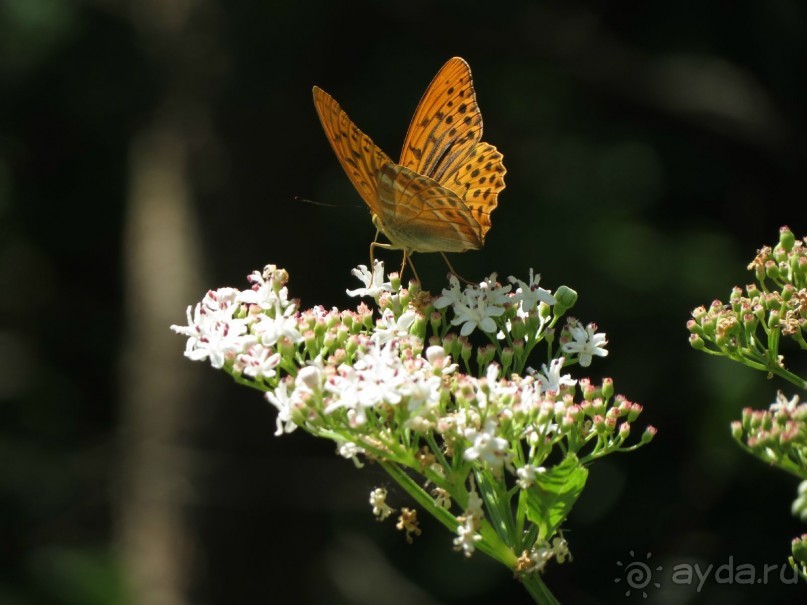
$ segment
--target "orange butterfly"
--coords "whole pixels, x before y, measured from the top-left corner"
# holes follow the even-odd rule
[[[403,250],[402,274],[408,258],[413,252],[459,252],[482,248],[485,236],[491,225],[490,214],[497,206],[499,192],[505,188],[503,156],[494,146],[481,141],[483,127],[481,113],[477,104],[469,66],[462,58],[454,57],[445,64],[434,78],[420,101],[408,130],[399,164],[395,163],[356,126],[333,98],[318,87],[313,88],[314,102],[325,132],[343,168],[372,212],[372,220],[377,229],[376,239],[370,247],[371,265],[374,247]],[[377,243],[379,231],[387,237],[389,244]]]

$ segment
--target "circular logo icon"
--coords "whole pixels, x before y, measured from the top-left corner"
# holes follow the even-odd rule
[[[633,550],[629,551],[631,559],[626,564],[621,561],[617,561],[617,566],[621,568],[620,575],[613,579],[615,583],[625,582],[626,586],[625,596],[629,597],[633,591],[641,592],[643,598],[647,598],[648,595],[645,589],[651,586],[655,588],[661,588],[661,583],[653,581],[653,571],[662,571],[662,566],[658,566],[652,569],[649,561],[653,553],[647,553],[644,561],[635,559],[637,558]]]

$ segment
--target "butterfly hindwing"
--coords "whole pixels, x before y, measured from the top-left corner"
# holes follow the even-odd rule
[[[378,176],[379,206],[378,219],[379,227],[396,247],[415,252],[460,252],[470,249],[480,249],[483,243],[478,222],[473,217],[471,211],[456,193],[425,176],[418,174],[406,167],[390,163],[382,168]]]
[[[494,146],[487,143],[482,142],[477,144],[468,156],[463,164],[445,185],[459,196],[470,210],[472,215],[480,227],[480,234],[483,240],[491,225],[490,214],[498,205],[498,193],[505,187],[504,178],[506,170],[503,164],[503,156]]]

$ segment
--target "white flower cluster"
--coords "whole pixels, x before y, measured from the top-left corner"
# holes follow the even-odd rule
[[[269,264],[262,273],[255,271],[247,279],[254,285],[250,289],[242,291],[231,288],[222,288],[209,291],[202,301],[187,309],[188,326],[171,326],[174,331],[187,337],[185,356],[196,361],[208,359],[213,367],[220,369],[230,362],[233,372],[257,379],[268,379],[276,376],[276,369],[282,359],[277,350],[278,342],[285,341],[296,345],[302,340],[296,317],[296,303],[288,299],[285,283],[288,274]]]
[[[288,273],[272,265],[249,276],[251,287],[243,292],[229,287],[210,291],[201,302],[187,309],[187,325],[171,328],[188,339],[184,355],[230,373],[239,382],[261,390],[277,411],[277,436],[299,429],[335,441],[338,453],[360,467],[364,458],[376,459],[408,491],[421,489],[395,469],[421,475],[434,488],[432,496],[421,494],[446,515],[455,502],[468,502],[456,520],[454,546],[469,556],[483,544],[486,505],[473,486],[473,476],[503,484],[503,494],[532,489],[548,471],[544,465],[557,446],[582,464],[605,453],[634,449],[622,445],[642,407],[614,394],[610,379],[596,387],[587,380],[576,380],[563,370],[574,362],[586,367],[594,357],[607,355],[605,335],[570,318],[555,341],[556,323],[577,297],[568,287],[553,294],[539,287],[539,277],[531,272],[526,282],[511,277],[504,286],[492,275],[478,284],[462,287],[455,276],[440,296],[433,297],[415,282],[404,288],[395,273],[385,279],[381,262],[370,269],[362,265],[353,272],[364,285],[348,294],[373,297],[378,313],[362,302],[353,310],[326,309],[320,306],[300,311],[298,302],[287,296]],[[538,372],[525,366],[531,350],[544,341],[549,361]],[[410,538],[420,532],[415,512],[402,507],[399,524]],[[374,513],[380,520],[392,514],[383,489],[370,495]],[[471,342],[471,337],[488,342],[480,346]],[[642,443],[653,437],[646,431]],[[470,480],[471,491],[462,489]]]
[[[586,435],[607,425],[618,438],[625,430],[624,416],[637,414],[637,406],[626,401],[607,409],[601,395],[579,404],[572,399],[576,381],[562,371],[567,358],[559,357],[526,376],[503,377],[498,363],[488,364],[481,379],[459,371],[455,355],[462,355],[463,338],[478,329],[499,341],[515,323],[538,317],[529,338],[535,340],[550,321],[554,295],[538,287],[539,277],[531,273],[527,282],[510,277],[510,286],[497,283],[495,273],[479,284],[461,288],[457,277],[450,277],[450,287],[434,300],[413,288],[404,289],[394,280],[384,281],[383,264],[377,263],[371,272],[364,265],[353,271],[365,286],[348,293],[375,297],[382,311],[374,323],[370,309],[362,303],[355,312],[317,307],[301,312],[295,300],[288,299],[287,272],[272,265],[250,275],[251,289],[240,291],[229,287],[209,292],[201,302],[187,310],[188,325],[171,327],[188,338],[185,355],[194,360],[205,360],[266,391],[266,398],[278,410],[276,434],[290,433],[301,425],[314,434],[328,434],[337,441],[340,454],[358,463],[358,455],[393,456],[405,451],[411,434],[438,435],[447,446],[468,461],[518,473],[519,484],[528,488],[551,444],[572,430]],[[577,357],[586,366],[594,355],[605,355],[605,337],[591,324],[584,328],[571,319],[561,340],[563,352]],[[426,347],[426,313],[432,321],[437,313],[441,322]],[[450,321],[439,311],[451,306],[454,315]],[[460,340],[450,334],[451,326],[460,326]],[[522,441],[530,445],[530,456],[521,453]]]

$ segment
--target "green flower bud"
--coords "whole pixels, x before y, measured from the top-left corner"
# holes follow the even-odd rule
[[[596,415],[592,420],[594,429],[597,433],[601,435],[607,432],[606,422],[604,418],[600,415]]]
[[[765,276],[773,280],[778,280],[780,276],[779,266],[774,260],[770,260],[765,263]]]
[[[342,325],[352,332],[355,323],[353,314],[348,312],[344,312],[346,313],[342,313],[341,318]]]
[[[483,369],[487,367],[494,358],[497,349],[491,344],[482,346],[477,349],[477,365],[481,373],[483,373]],[[463,359],[464,357],[464,349],[463,351]]]
[[[779,245],[785,250],[789,252],[793,249],[795,242],[795,236],[788,226],[782,226],[780,229]]]
[[[643,410],[643,406],[635,403],[631,405],[630,410],[628,414],[628,421],[633,422],[636,420]]]
[[[447,334],[443,339],[441,344],[446,353],[454,359],[458,359],[460,357],[461,349],[460,343],[456,334],[452,332]]]
[[[807,533],[801,536],[793,539],[791,547],[794,559],[802,566],[807,564]]]
[[[657,433],[657,429],[652,426],[647,426],[641,437],[641,444],[646,444],[653,440]]]
[[[306,330],[303,334],[304,349],[309,357],[314,357],[318,354],[317,339],[315,334],[313,330]]]
[[[807,256],[802,256],[797,258],[793,257],[791,265],[794,276],[794,283],[801,288],[807,286]]]
[[[416,335],[422,339],[425,339],[426,327],[426,321],[424,316],[418,313],[415,320],[410,328],[409,333]]]
[[[525,350],[525,343],[523,339],[516,339],[513,344],[513,350],[516,358],[522,361],[524,356]]]
[[[527,326],[522,318],[516,316],[511,319],[511,323],[510,334],[513,339],[522,339],[526,336],[527,332]]]
[[[740,441],[743,435],[743,429],[741,421],[733,421],[731,424],[731,431],[732,437],[736,440]]]
[[[466,337],[459,337],[460,352],[460,356],[466,364],[468,362],[471,356],[473,350],[472,346]]]
[[[348,327],[344,325],[339,325],[336,330],[336,344],[341,347],[345,345],[347,339],[350,333]]]
[[[345,349],[337,348],[330,356],[330,360],[333,364],[337,366],[341,364],[346,360],[347,356]]]
[[[313,330],[318,340],[322,338],[326,332],[328,328],[324,320],[319,319],[315,322]]]
[[[753,268],[755,272],[755,277],[758,282],[762,284],[765,279],[765,268],[763,264],[759,263],[750,266],[749,268]]]
[[[559,317],[563,315],[568,310],[574,306],[577,300],[578,296],[576,291],[566,286],[560,286],[554,295],[557,303],[554,306],[555,315]]]
[[[287,358],[288,359],[292,358],[295,352],[295,348],[293,343],[291,339],[286,336],[282,336],[278,341],[277,346],[277,350],[283,358]]]
[[[512,347],[504,347],[501,354],[502,372],[503,376],[508,374],[513,361],[514,353]]]
[[[351,335],[351,337],[347,339],[347,341],[344,346],[347,354],[352,358],[358,350],[359,344],[359,339],[355,335]]]
[[[763,293],[759,289],[757,285],[753,283],[746,285],[746,290],[748,297],[753,298],[759,297]]]
[[[609,399],[613,398],[614,392],[613,379],[607,377],[603,379],[602,386],[602,394],[604,398]]]
[[[442,321],[442,314],[436,311],[434,311],[429,314],[429,323],[431,329],[434,334],[439,334],[440,328]]]

